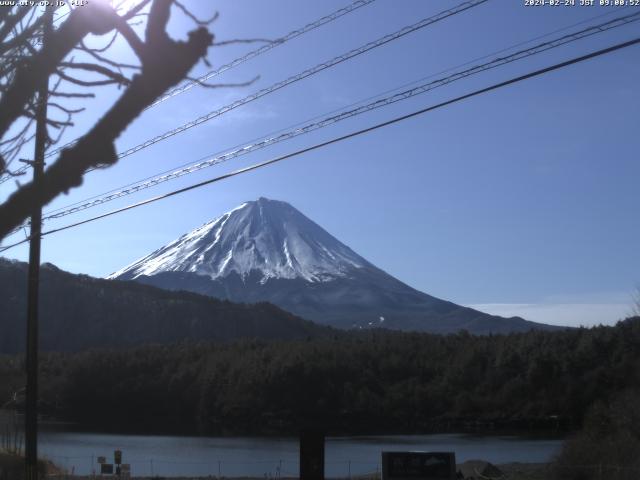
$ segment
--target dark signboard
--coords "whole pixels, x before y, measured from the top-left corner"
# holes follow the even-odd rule
[[[101,469],[100,473],[104,475],[105,474],[112,475],[114,471],[114,465],[112,464],[108,464],[104,463],[102,464],[101,465]]]
[[[450,480],[455,479],[456,469],[455,452],[382,452],[382,465],[383,473],[382,480]]]
[[[117,464],[121,464],[122,462],[122,451],[120,450],[115,450],[114,453],[114,463]]]

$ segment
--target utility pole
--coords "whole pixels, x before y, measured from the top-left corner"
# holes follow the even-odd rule
[[[25,436],[25,454],[26,480],[38,480],[37,432],[38,374],[38,311],[42,213],[42,208],[37,201],[31,215],[27,307],[27,328],[26,361],[27,378],[26,393]],[[37,191],[42,179],[44,168],[44,158],[48,136],[47,131],[47,111],[49,80],[48,75],[44,75],[39,86],[36,110],[36,127],[34,159],[32,163],[33,171],[33,182]],[[41,49],[45,46],[52,29],[54,8],[45,7]]]

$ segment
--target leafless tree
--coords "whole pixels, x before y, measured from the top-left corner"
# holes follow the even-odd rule
[[[44,78],[49,78],[47,145],[53,145],[59,140],[65,128],[73,124],[73,116],[83,109],[70,107],[68,102],[93,96],[92,89],[106,85],[119,85],[124,91],[103,116],[75,142],[62,150],[45,171],[42,181],[36,185],[32,182],[19,186],[0,207],[0,240],[27,219],[35,205],[44,206],[58,195],[80,185],[86,170],[113,165],[117,160],[114,142],[135,118],[168,89],[188,77],[188,73],[197,62],[204,59],[214,39],[206,26],[216,18],[201,21],[177,0],[142,0],[126,12],[104,0],[97,0],[71,10],[60,25],[45,34],[45,42],[41,41],[46,24],[43,9],[35,6],[18,6],[0,9],[0,167],[0,175],[15,174],[15,160],[24,146],[32,140],[38,88]],[[184,42],[171,39],[165,31],[173,5],[197,24]],[[119,35],[123,37],[137,57],[137,64],[127,64],[109,57],[109,49]],[[90,34],[106,37],[105,45],[98,48],[86,46],[86,37]],[[144,22],[144,39],[139,36],[134,27],[136,22]]]

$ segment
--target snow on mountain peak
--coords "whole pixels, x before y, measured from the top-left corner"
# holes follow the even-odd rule
[[[347,276],[351,270],[371,265],[369,263],[286,202],[271,200],[262,197],[257,200],[244,203],[126,267],[112,274],[108,278],[134,279],[142,275],[149,276],[164,272],[189,272],[207,276],[213,279],[224,277],[234,272],[244,278],[253,271],[261,273],[261,284],[272,278],[283,278],[288,279],[301,278],[311,282],[320,282]]]

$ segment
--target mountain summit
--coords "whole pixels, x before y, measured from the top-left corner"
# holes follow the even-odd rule
[[[370,263],[286,202],[260,198],[255,201],[246,202],[111,275],[110,279],[133,280],[172,290],[186,290],[232,301],[249,303],[268,301],[305,318],[321,323],[343,328],[367,328],[377,326],[397,329],[449,333],[465,329],[473,333],[500,333],[552,327],[527,321],[517,317],[508,319],[490,315],[427,295],[408,286]]]
[[[127,267],[113,274],[108,278],[135,279],[143,275],[150,276],[163,272],[187,272],[205,276],[213,280],[224,278],[234,273],[245,279],[250,276],[258,275],[260,284],[264,284],[271,279],[302,279],[310,283],[328,281],[348,276],[350,271],[372,265],[365,260],[287,203],[259,197],[257,201],[247,202],[185,235]]]

